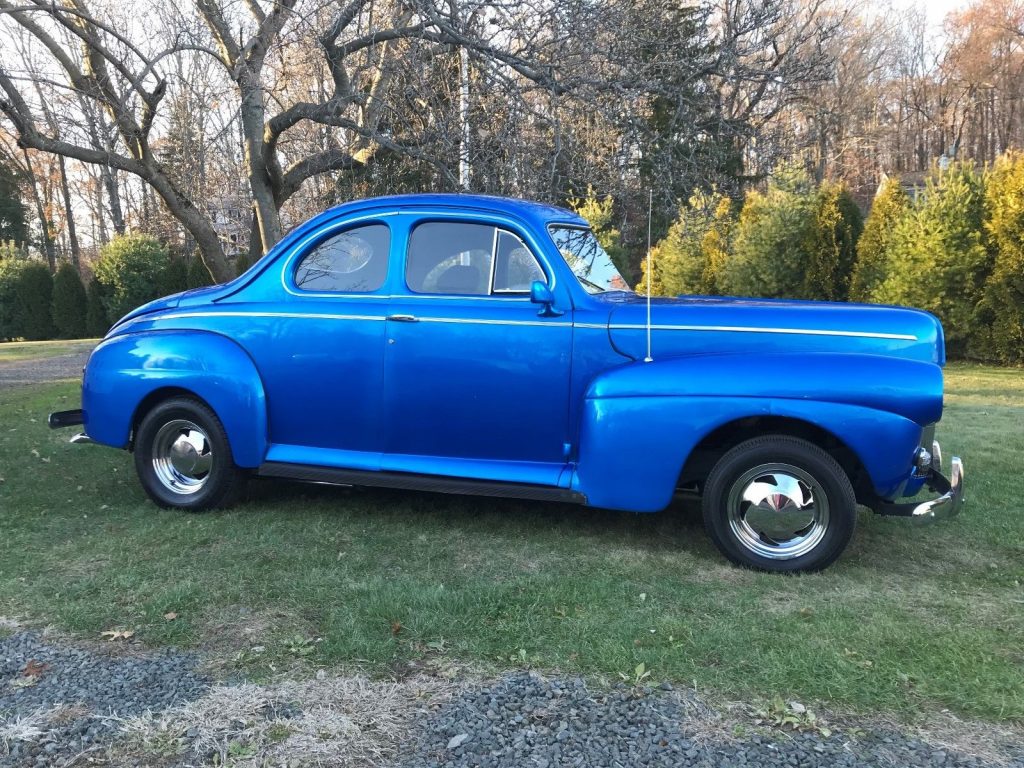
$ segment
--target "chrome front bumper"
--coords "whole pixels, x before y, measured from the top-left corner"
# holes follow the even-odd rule
[[[959,513],[964,502],[964,471],[962,459],[955,456],[951,458],[950,473],[948,480],[941,472],[942,456],[939,444],[934,441],[931,455],[932,459],[930,471],[925,481],[925,485],[941,495],[934,499],[921,502],[898,503],[882,502],[875,508],[878,513],[884,515],[907,517],[919,523],[927,523],[952,518]]]

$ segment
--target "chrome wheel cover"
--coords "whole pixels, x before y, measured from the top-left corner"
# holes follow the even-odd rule
[[[746,549],[759,556],[776,560],[787,560],[797,558],[813,550],[823,539],[829,525],[829,509],[827,497],[821,484],[799,467],[782,463],[758,465],[742,474],[732,485],[727,496],[727,516],[730,527],[738,542]]]
[[[182,419],[175,419],[162,426],[155,436],[152,446],[152,464],[155,476],[164,487],[175,494],[184,495],[195,494],[205,486],[213,465],[213,455],[207,434],[195,423]]]

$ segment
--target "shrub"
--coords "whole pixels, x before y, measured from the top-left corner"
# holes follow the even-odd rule
[[[106,312],[107,324],[111,324],[132,310],[158,297],[158,285],[161,275],[167,266],[169,259],[168,251],[156,238],[145,234],[126,234],[113,239],[101,249],[99,259],[95,267],[95,275],[103,289],[101,295]]]
[[[1014,364],[1024,363],[1024,154],[1017,152],[1004,155],[996,163],[987,180],[985,199],[985,229],[994,258],[992,273],[987,280],[977,318],[979,333],[971,351],[981,357]]]
[[[737,227],[733,259],[729,260],[721,274],[722,281],[729,292],[754,296],[831,300],[846,300],[855,258],[856,243],[863,227],[861,215],[845,187],[829,181],[816,188],[801,165],[787,165],[778,170],[765,193],[754,192],[748,193]]]
[[[848,298],[850,281],[856,258],[856,247],[863,228],[863,219],[859,209],[844,185],[826,181],[817,190],[813,217],[808,223],[806,250],[807,263],[800,294],[803,298],[838,301],[844,301]]]
[[[189,262],[188,267],[186,281],[187,288],[191,289],[203,287],[211,285],[215,283],[210,272],[199,256],[195,255]]]
[[[908,210],[910,201],[898,179],[890,178],[885,181],[873,202],[861,236],[857,244],[857,258],[851,281],[849,294],[851,301],[869,301],[877,287],[886,277],[893,234]]]
[[[652,251],[652,292],[664,295],[695,294],[720,294],[720,274],[730,255],[735,224],[732,201],[715,191],[709,194],[695,192],[686,205],[681,207],[678,218],[670,227],[666,236]],[[646,291],[646,259],[637,291]]]
[[[52,338],[55,332],[51,315],[51,306],[53,290],[53,279],[45,263],[33,260],[23,260],[18,272],[13,303],[13,327],[18,335],[30,341],[42,340]]]
[[[62,262],[53,279],[53,287],[51,312],[54,326],[59,337],[67,339],[83,338],[86,334],[86,319],[87,305],[86,290],[77,270],[68,262]]]
[[[950,356],[962,356],[967,353],[970,340],[978,330],[976,316],[985,281],[991,271],[992,258],[983,238],[984,177],[967,164],[955,164],[928,180],[923,196],[900,221],[893,233],[887,274],[871,295],[873,301],[918,307],[933,312],[943,321]]]
[[[162,297],[178,293],[188,289],[188,269],[184,259],[171,257],[159,276],[157,282],[157,294]]]
[[[20,337],[22,332],[15,305],[21,273],[29,262],[21,255],[15,255],[8,253],[0,253],[0,340],[8,340]]]
[[[97,279],[93,278],[87,285],[86,294],[86,331],[89,337],[101,337],[105,335],[111,324],[107,316],[107,312],[103,296],[103,288]]]
[[[748,193],[737,224],[734,253],[721,276],[726,292],[742,295],[772,297],[792,297],[801,295],[808,261],[806,253],[810,223],[815,213],[815,193],[809,177],[802,167],[791,165],[779,169],[763,194],[755,190]]]

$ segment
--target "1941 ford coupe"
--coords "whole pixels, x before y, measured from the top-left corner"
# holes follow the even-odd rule
[[[309,481],[562,501],[635,512],[662,511],[682,488],[700,493],[707,532],[732,562],[775,572],[822,569],[840,555],[854,532],[858,502],[880,513],[927,520],[956,515],[962,502],[962,463],[953,457],[947,480],[933,432],[942,414],[944,343],[940,322],[925,312],[893,307],[695,296],[651,301],[631,291],[582,218],[569,211],[534,203],[481,196],[411,195],[358,201],[327,211],[294,230],[245,274],[228,284],[178,294],[143,306],[119,320],[93,352],[84,373],[82,410],[51,414],[51,427],[84,424],[85,432],[72,439],[134,450],[135,465],[146,493],[159,505],[197,511],[230,504],[251,474]],[[897,502],[919,493],[927,485],[935,499]]]

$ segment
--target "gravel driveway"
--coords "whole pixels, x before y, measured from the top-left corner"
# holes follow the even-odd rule
[[[82,370],[88,358],[89,350],[84,350],[52,357],[5,362],[0,360],[0,387],[28,384],[46,383],[66,379],[81,379]]]
[[[150,653],[121,642],[84,647],[22,630],[0,641],[0,767],[157,765],[164,766],[380,766],[384,768],[548,768],[576,766],[591,768],[632,768],[642,766],[819,766],[1024,767],[1024,746],[1016,732],[990,726],[973,726],[951,743],[949,728],[936,735],[832,723],[793,733],[761,724],[743,706],[722,715],[691,691],[676,691],[670,686],[595,688],[579,678],[547,678],[523,670],[493,681],[456,683],[444,675],[417,675],[396,682],[316,673],[315,678],[257,685],[249,682],[213,683],[197,670],[198,657],[169,649]]]

